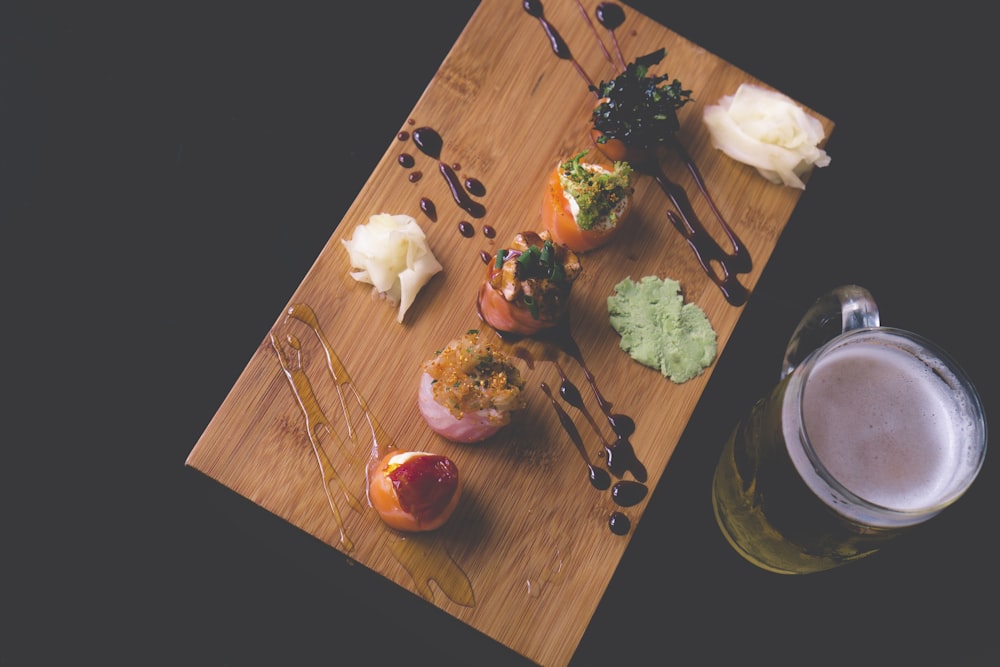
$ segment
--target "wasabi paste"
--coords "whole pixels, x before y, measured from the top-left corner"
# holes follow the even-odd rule
[[[679,282],[668,278],[661,279],[656,276],[645,276],[638,283],[627,277],[615,286],[615,294],[607,298],[607,303],[611,327],[621,336],[620,347],[639,363],[658,370],[675,383],[683,383],[701,374],[715,359],[717,352],[717,336],[705,313],[694,303],[684,304]]]

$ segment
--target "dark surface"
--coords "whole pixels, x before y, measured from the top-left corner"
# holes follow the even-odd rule
[[[356,566],[336,552],[182,465],[186,456],[374,167],[472,13],[473,2],[319,4],[183,3],[0,5],[0,216],[9,235],[2,244],[9,364],[5,408],[5,614],[0,663],[52,665],[58,655],[111,664],[523,664],[508,650]],[[882,308],[882,322],[920,332],[953,353],[977,383],[991,418],[997,401],[995,313],[995,121],[990,112],[989,22],[952,4],[922,13],[850,13],[835,6],[797,10],[751,3],[637,2],[630,5],[834,120],[830,166],[815,174],[756,289],[573,661],[573,665],[757,662],[764,664],[995,664],[997,462],[992,454],[972,490],[954,508],[878,555],[838,571],[796,579],[768,574],[745,563],[728,547],[715,526],[707,491],[713,465],[729,428],[776,379],[786,338],[811,300],[833,285],[854,281],[871,289]]]

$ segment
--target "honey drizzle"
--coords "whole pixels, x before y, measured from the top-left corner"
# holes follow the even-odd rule
[[[348,434],[355,448],[359,446],[357,434],[354,430],[349,407],[345,395],[345,391],[350,391],[369,426],[372,444],[366,468],[366,482],[371,479],[371,475],[383,457],[397,448],[391,439],[372,414],[365,400],[357,391],[345,367],[335,352],[320,325],[313,309],[308,304],[293,304],[287,309],[285,323],[293,317],[311,328],[322,346],[324,351],[328,370],[336,384],[338,397],[348,430]]]
[[[416,534],[412,537],[388,541],[388,547],[395,558],[409,573],[419,594],[428,601],[433,601],[433,592],[430,586],[431,581],[435,581],[447,597],[457,604],[471,608],[476,605],[473,587],[467,575],[448,553],[425,534]]]
[[[329,505],[336,519],[341,543],[346,551],[353,551],[354,545],[345,532],[343,519],[330,487],[331,482],[336,482],[351,508],[360,511],[362,507],[358,501],[345,486],[344,482],[329,459],[318,440],[318,430],[323,427],[328,433],[333,433],[330,423],[320,407],[307,375],[301,365],[301,351],[298,339],[292,335],[287,336],[286,341],[295,352],[295,364],[290,363],[276,335],[272,332],[269,337],[282,368],[305,419],[308,437],[319,466],[325,494]]]
[[[336,435],[321,407],[303,366],[300,340],[290,333],[285,336],[285,341],[296,353],[291,361],[275,332],[270,332],[270,340],[294,396],[304,416],[310,442],[320,467],[325,494],[339,530],[341,544],[346,552],[353,550],[354,544],[345,531],[344,521],[330,488],[331,482],[335,482],[344,494],[351,509],[362,511],[363,507],[348,489],[318,440],[319,429]],[[449,599],[462,606],[475,606],[475,595],[471,580],[434,535],[416,534],[411,538],[403,537],[388,541],[388,547],[393,556],[410,576],[418,593],[430,603],[435,598],[429,582],[434,581]],[[344,365],[330,343],[313,309],[305,303],[289,305],[282,323],[287,325],[293,319],[305,324],[312,330],[324,351],[327,369],[335,383],[341,410],[345,420],[349,437],[355,451],[361,446],[351,418],[351,402],[356,403],[369,427],[372,442],[365,471],[366,485],[381,458],[398,448],[371,412],[365,399],[357,390]],[[348,391],[353,400],[347,398]]]

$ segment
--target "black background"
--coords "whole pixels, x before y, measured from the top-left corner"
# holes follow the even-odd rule
[[[453,1],[420,3],[9,3],[0,5],[0,195],[8,398],[4,399],[5,616],[0,662],[49,665],[59,656],[116,664],[267,665],[280,664],[525,664],[524,659],[347,561],[343,556],[183,465],[185,458],[447,54],[478,3]],[[840,570],[807,577],[784,577],[757,570],[734,554],[716,529],[707,493],[712,468],[729,428],[776,379],[785,342],[803,310],[824,290],[847,281],[866,285],[880,303],[883,323],[918,331],[948,349],[972,376],[992,417],[997,395],[995,344],[995,131],[989,21],[959,3],[849,12],[840,5],[637,1],[626,3],[835,121],[829,168],[816,172],[779,243],[571,664],[711,664],[751,658],[773,664],[995,664],[997,468],[991,455],[974,487],[954,508],[874,557]]]

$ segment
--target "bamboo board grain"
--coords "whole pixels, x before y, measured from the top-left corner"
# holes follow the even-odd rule
[[[280,313],[185,463],[384,577],[539,664],[568,664],[631,538],[610,533],[606,517],[619,509],[638,525],[647,500],[625,510],[588,484],[585,468],[539,385],[559,386],[558,369],[546,362],[526,368],[528,407],[502,434],[478,446],[444,442],[424,425],[416,405],[417,365],[454,337],[480,325],[474,299],[483,270],[481,251],[492,254],[521,230],[535,229],[547,172],[561,159],[589,147],[589,113],[596,100],[570,62],[556,57],[538,21],[513,0],[483,0],[410,114],[401,118],[401,130],[429,125],[445,140],[440,159],[486,185],[484,218],[472,219],[454,203],[436,161],[391,136],[381,161],[335,230],[287,305],[305,304],[315,313],[317,330]],[[740,315],[702,271],[688,245],[664,218],[670,203],[648,176],[638,181],[632,226],[611,246],[583,256],[584,274],[573,288],[571,329],[606,398],[637,421],[632,446],[649,471],[648,487],[654,490],[713,370],[680,386],[628,358],[607,321],[606,300],[620,279],[657,275],[680,281],[687,300],[699,304],[716,328],[721,355]],[[755,267],[740,280],[752,292],[802,192],[772,184],[711,148],[701,120],[702,109],[745,82],[767,85],[638,12],[625,7],[626,21],[616,34],[627,60],[665,46],[668,56],[659,67],[694,91],[695,102],[680,110],[680,137],[698,164],[714,198],[751,253]],[[402,448],[442,452],[457,462],[465,483],[463,503],[447,525],[435,533],[408,537],[387,529],[365,501],[364,464],[375,431]],[[376,212],[406,213],[417,219],[444,268],[420,293],[401,325],[392,306],[373,298],[369,287],[353,281],[342,241]],[[568,43],[584,71],[596,82],[615,75],[575,1],[547,0],[544,15]],[[727,242],[681,163],[667,159],[664,171],[687,189],[700,216],[725,249]],[[561,365],[582,391],[592,414],[601,415],[579,366],[566,359]],[[575,410],[567,408],[596,459],[602,441]],[[402,151],[413,155],[424,178],[412,183],[397,160]],[[333,471],[327,496],[313,440]],[[436,202],[437,223],[420,212],[422,196]],[[459,220],[471,221],[478,232],[470,239],[456,232]],[[286,376],[276,350],[286,353],[286,365],[302,372]],[[830,134],[834,123],[810,109]],[[497,229],[494,240],[482,235],[483,224]],[[328,370],[327,355],[332,354],[336,377]],[[298,342],[298,351],[286,341],[290,332]],[[597,2],[582,3],[592,15]]]

